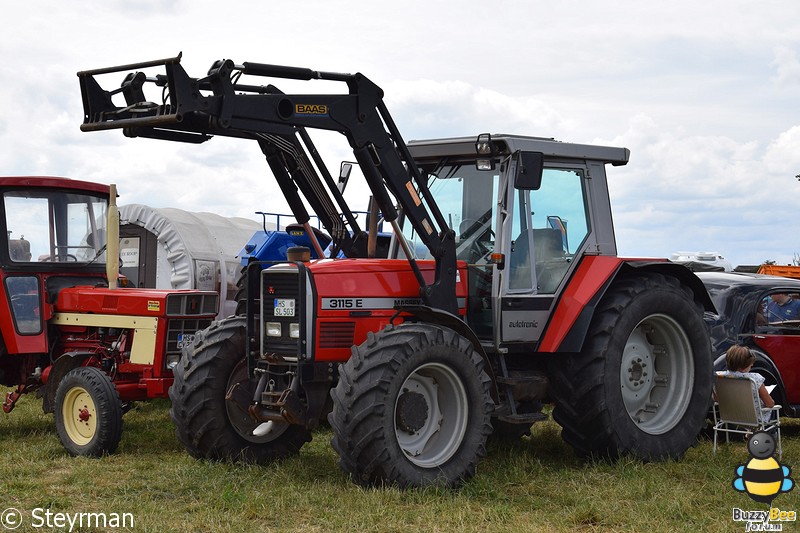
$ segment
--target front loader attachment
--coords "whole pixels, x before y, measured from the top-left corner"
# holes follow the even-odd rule
[[[404,249],[420,287],[420,295],[427,305],[456,314],[458,310],[455,294],[456,261],[455,235],[428,189],[427,177],[421,174],[383,101],[383,91],[363,75],[315,71],[310,69],[248,62],[239,65],[230,60],[215,61],[204,77],[192,78],[182,69],[180,55],[171,58],[79,72],[84,109],[83,132],[122,128],[126,136],[199,143],[217,135],[256,140],[298,222],[305,224],[309,217],[299,193],[304,196],[331,235],[342,242],[341,250],[353,249],[353,255],[362,256],[358,242],[364,235],[309,138],[305,129],[336,131],[344,134],[384,218],[400,234],[396,201],[436,260],[435,280],[430,284],[424,279],[411,251]],[[325,80],[344,84],[347,90],[337,94],[285,94],[273,85],[246,84],[243,79],[251,77],[299,80]],[[126,72],[120,87],[110,90],[103,89],[98,79],[104,75]],[[342,229],[342,218],[354,230],[347,232]]]
[[[185,142],[199,143],[209,139],[209,135],[186,132],[180,132],[171,130],[182,123],[187,115],[200,108],[208,109],[209,103],[206,99],[200,99],[197,83],[188,76],[180,64],[181,54],[176,57],[100,69],[78,72],[84,108],[84,118],[81,131],[96,131],[112,129],[124,129],[127,136],[147,136]],[[96,78],[100,76],[120,72],[128,72],[119,88],[108,91],[103,89]],[[144,92],[146,82],[162,89],[160,104],[147,99]],[[166,128],[162,135],[149,134],[139,128]],[[163,66],[163,72],[150,76],[140,69],[150,69]],[[112,98],[121,93],[126,105],[117,105]]]

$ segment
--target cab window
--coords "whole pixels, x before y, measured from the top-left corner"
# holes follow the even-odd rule
[[[512,241],[510,264],[509,290],[529,291],[534,283],[538,294],[554,294],[566,274],[573,258],[581,248],[589,233],[588,212],[583,187],[583,171],[574,169],[560,169],[550,168],[544,170],[540,189],[532,191],[514,191],[514,213],[512,233],[515,237]]]
[[[34,276],[7,276],[4,283],[6,293],[8,297],[15,327],[18,333],[24,335],[38,334],[42,332],[42,324],[40,310],[40,296],[38,279]]]

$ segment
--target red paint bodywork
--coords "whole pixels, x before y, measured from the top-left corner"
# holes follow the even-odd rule
[[[62,177],[44,176],[2,176],[2,186],[5,188],[51,188],[63,190],[72,189],[83,192],[93,192],[108,197],[110,190],[108,185]]]
[[[110,289],[103,287],[78,286],[64,289],[59,293],[56,309],[60,312],[134,316],[139,317],[159,317],[159,325],[156,332],[156,349],[152,365],[130,363],[125,361],[118,364],[115,384],[123,401],[133,401],[167,397],[169,388],[173,381],[172,371],[166,368],[165,351],[167,340],[166,320],[185,318],[192,319],[205,318],[210,320],[214,317],[210,315],[184,315],[167,317],[167,295],[185,293],[194,294],[196,291],[126,288]],[[65,342],[65,352],[74,347],[69,342]],[[82,328],[88,330],[92,328]]]
[[[363,299],[378,298],[415,300],[419,298],[419,285],[410,269],[408,261],[400,259],[359,259],[355,260],[322,260],[310,263],[309,268],[313,273],[317,294],[317,320],[315,326],[316,349],[315,361],[346,361],[351,356],[351,344],[359,345],[366,339],[368,333],[382,330],[396,313],[393,308],[376,309],[372,307],[341,309],[321,309],[325,298],[350,299]],[[326,347],[322,342],[327,325],[353,323],[354,330],[353,341],[345,346]],[[465,262],[457,262],[458,274],[455,297],[465,299],[467,295],[467,271]],[[417,261],[427,283],[434,280],[434,261]],[[464,317],[465,309],[462,305],[459,310],[459,315]]]
[[[780,371],[780,376],[783,381],[784,387],[788,401],[792,404],[800,404],[800,335],[782,335],[756,334],[752,337],[754,343],[765,353],[769,355],[772,360]]]
[[[539,345],[539,352],[555,352],[567,336],[586,305],[614,274],[625,260],[617,257],[601,256],[586,256],[582,260],[568,285],[565,289],[553,313],[548,326]]]
[[[89,313],[121,315],[150,316],[166,316],[166,299],[168,295],[181,292],[176,290],[128,288],[110,289],[103,287],[77,286],[63,289],[59,293],[56,307],[59,312]],[[159,310],[155,309],[157,304]]]

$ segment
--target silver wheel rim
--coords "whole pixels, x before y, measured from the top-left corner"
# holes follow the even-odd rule
[[[469,414],[467,393],[460,378],[452,368],[439,363],[429,363],[420,366],[408,376],[402,385],[394,406],[394,426],[395,436],[401,449],[410,462],[420,467],[431,468],[440,466],[449,460],[459,448],[466,432]],[[426,413],[420,426],[412,431],[402,425],[398,409],[403,395],[411,393],[421,396],[426,406]]]
[[[677,425],[683,417],[690,403],[694,373],[693,354],[690,342],[682,327],[671,317],[661,314],[655,314],[647,317],[637,324],[626,342],[620,369],[621,392],[626,411],[633,422],[644,432],[654,435],[666,433]]]

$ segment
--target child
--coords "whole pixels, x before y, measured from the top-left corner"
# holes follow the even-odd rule
[[[765,381],[764,377],[757,373],[750,371],[755,361],[756,357],[747,347],[740,345],[734,345],[727,350],[726,359],[727,374],[747,377],[756,383],[760,402],[762,408],[770,408],[776,404],[764,385]],[[767,423],[771,416],[771,412],[763,414],[763,422]]]

